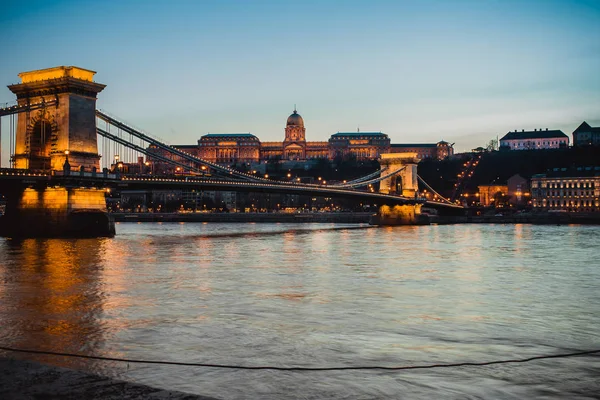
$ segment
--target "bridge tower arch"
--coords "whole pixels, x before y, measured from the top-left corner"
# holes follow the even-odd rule
[[[7,86],[17,97],[18,106],[26,106],[30,104],[46,103],[53,104],[25,113],[21,113],[18,118],[15,145],[14,164],[16,168],[62,170],[68,150],[70,165],[75,169],[83,168],[90,171],[94,168],[99,169],[99,161],[100,157],[98,153],[95,115],[97,94],[106,86],[93,81],[94,71],[72,66],[61,66],[52,68],[19,73],[21,83]]]

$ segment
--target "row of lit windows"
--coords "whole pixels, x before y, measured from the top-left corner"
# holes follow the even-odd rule
[[[548,196],[556,196],[560,197],[573,196],[594,196],[594,191],[588,190],[572,191],[568,190],[570,191],[550,191],[548,192]]]
[[[585,182],[549,182],[547,186],[549,187],[547,188],[592,188],[592,190],[595,186],[594,182],[587,181]]]
[[[538,146],[536,147],[545,146],[550,146],[554,145],[567,144],[567,140],[563,140],[559,141],[540,141],[534,142],[530,141],[524,142],[511,143],[513,148],[518,148],[516,147],[524,148],[528,148]]]
[[[574,201],[564,201],[566,200],[560,201],[549,201],[548,204],[549,207],[593,207],[594,205],[594,201],[590,200]],[[596,206],[598,205],[596,202]]]

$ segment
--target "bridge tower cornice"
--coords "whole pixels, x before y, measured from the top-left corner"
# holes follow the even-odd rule
[[[96,99],[98,93],[102,91],[107,86],[96,82],[92,82],[70,77],[62,77],[62,78],[9,85],[8,88],[17,96],[17,100],[27,100],[35,97],[50,96],[65,93],[71,93]]]

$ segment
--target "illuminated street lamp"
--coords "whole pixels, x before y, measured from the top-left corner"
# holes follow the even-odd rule
[[[65,161],[63,165],[63,170],[65,173],[66,175],[69,171],[70,173],[70,164],[68,158],[69,152],[70,154],[69,150],[65,150]]]

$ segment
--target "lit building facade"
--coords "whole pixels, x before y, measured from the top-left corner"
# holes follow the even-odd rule
[[[332,159],[340,156],[344,157],[350,155],[355,156],[358,160],[377,159],[381,154],[389,152],[390,144],[390,139],[386,134],[379,132],[361,132],[339,132],[331,136],[328,143],[329,153],[327,158]]]
[[[600,167],[580,167],[573,169],[557,168],[545,174],[534,175],[531,180],[531,184],[532,204],[534,208],[545,210],[562,210],[572,212],[596,212],[600,211]]]
[[[440,142],[431,144],[426,143],[420,144],[391,144],[389,153],[417,153],[419,159],[425,159],[429,158],[441,160],[454,154],[453,144],[441,140]]]
[[[529,180],[525,178],[518,174],[516,174],[507,179],[507,186],[508,190],[509,202],[512,206],[527,206],[531,200],[531,195],[529,185]]]
[[[261,143],[257,137],[249,133],[240,133],[238,134],[209,134],[202,136],[198,143],[198,157],[216,163],[251,162],[258,162],[260,159],[260,151]]]
[[[223,164],[248,163],[254,163],[266,161],[270,159],[281,160],[298,160],[325,159],[332,160],[338,157],[354,156],[358,160],[371,160],[378,159],[383,153],[417,153],[421,159],[426,158],[442,159],[454,154],[453,144],[443,141],[431,144],[391,144],[389,137],[383,132],[338,132],[332,135],[328,141],[307,141],[305,124],[302,118],[295,109],[286,122],[284,141],[280,142],[261,142],[258,137],[250,133],[205,134],[199,139],[197,145],[175,145],[174,147],[211,162]],[[150,149],[157,154],[166,155],[166,153],[157,148]]]
[[[516,131],[508,133],[500,139],[500,149],[519,150],[557,149],[558,148],[568,147],[569,143],[569,137],[560,130],[548,130],[546,127],[546,130],[541,130],[527,131],[523,130],[520,132]]]
[[[573,133],[573,146],[600,146],[600,127],[592,127],[584,121]]]
[[[508,196],[508,185],[503,185],[491,184],[489,185],[482,185],[478,186],[478,190],[480,199],[480,204],[487,207],[488,206],[494,205],[497,200],[498,196]]]

